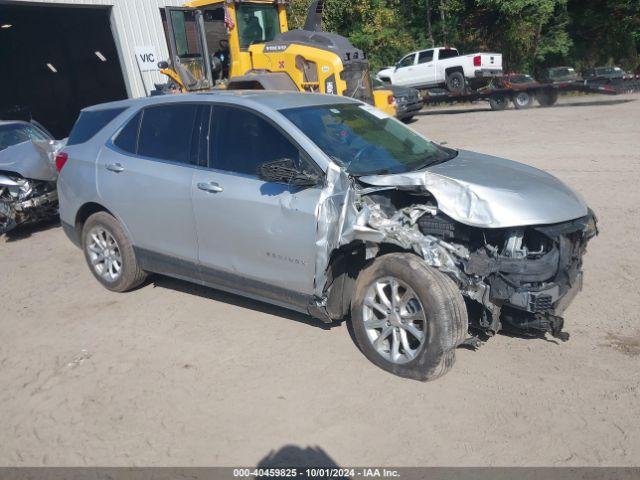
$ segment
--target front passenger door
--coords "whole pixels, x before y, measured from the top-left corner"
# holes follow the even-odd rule
[[[393,83],[397,85],[404,86],[411,84],[412,82],[415,83],[415,73],[414,69],[416,54],[412,53],[403,58],[397,65],[393,77]]]
[[[251,110],[230,106],[214,106],[210,139],[209,168],[198,169],[193,180],[193,204],[196,221],[201,274],[205,282],[284,305],[295,305],[304,311],[313,292],[314,284],[317,221],[315,214],[321,191],[321,187],[296,188],[288,185],[263,181],[258,176],[258,169],[263,163],[286,158],[305,163],[306,168],[314,168],[290,139],[268,119]]]

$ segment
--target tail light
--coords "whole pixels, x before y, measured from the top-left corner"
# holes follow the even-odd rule
[[[474,56],[473,61],[474,67],[481,67],[482,63],[482,60],[480,55],[476,55],[478,56]]]
[[[59,173],[60,172],[66,163],[68,159],[68,154],[64,152],[60,152],[56,155],[55,160],[56,169]]]
[[[392,95],[388,95],[388,104],[390,105],[394,105],[395,103],[395,97]]]

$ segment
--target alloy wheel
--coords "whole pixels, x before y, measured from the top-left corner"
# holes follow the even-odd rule
[[[378,280],[371,285],[367,291],[364,302],[363,315],[364,326],[367,336],[375,350],[384,358],[392,363],[401,364],[407,363],[415,358],[426,339],[426,315],[420,299],[411,287],[395,277],[386,277]]]
[[[116,240],[107,230],[99,226],[97,226],[90,230],[88,237],[87,250],[91,265],[97,275],[109,282],[114,282],[118,280],[122,273],[122,266],[123,264],[120,249]]]

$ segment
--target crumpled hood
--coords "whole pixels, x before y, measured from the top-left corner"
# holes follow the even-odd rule
[[[66,140],[58,141],[40,141],[28,141],[8,147],[0,152],[0,171],[12,172],[20,175],[25,178],[43,181],[56,181],[58,175],[55,166],[55,156],[66,144]]]
[[[486,228],[501,228],[560,223],[588,215],[588,208],[581,196],[552,175],[538,169],[502,158],[461,150],[455,159],[418,172],[378,176],[359,177],[360,181],[373,186],[412,187],[423,187],[436,198],[440,210],[453,219],[467,225]]]

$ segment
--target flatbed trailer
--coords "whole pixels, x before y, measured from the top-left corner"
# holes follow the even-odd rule
[[[528,87],[510,88],[498,87],[490,85],[477,90],[468,90],[464,93],[456,94],[440,88],[421,91],[425,105],[464,103],[483,101],[488,101],[492,110],[500,111],[505,109],[512,101],[517,109],[523,109],[532,106],[534,98],[543,107],[553,106],[561,93],[577,92],[590,94],[594,93],[614,95],[626,92],[616,85],[608,84],[587,84],[583,82],[572,82],[574,83],[550,84],[539,84]]]

